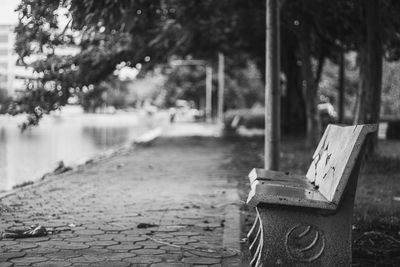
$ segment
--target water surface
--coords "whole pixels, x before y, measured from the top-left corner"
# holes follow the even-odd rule
[[[57,167],[57,163],[62,160],[67,165],[75,165],[83,162],[99,153],[124,145],[130,142],[136,137],[152,127],[150,119],[133,112],[113,114],[84,114],[78,111],[66,112],[45,117],[38,127],[33,128],[21,133],[18,125],[25,117],[0,116],[0,191],[11,189],[14,185],[40,178],[43,174],[52,170]]]

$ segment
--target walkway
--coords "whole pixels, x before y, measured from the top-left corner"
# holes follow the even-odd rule
[[[47,178],[42,182],[20,189],[11,194],[0,199],[0,233],[7,229],[24,228],[34,225],[42,225],[50,231],[49,236],[14,240],[10,239],[0,240],[0,266],[194,266],[240,266],[240,227],[239,202],[234,168],[229,168],[232,145],[212,137],[189,137],[182,134],[182,130],[187,129],[193,134],[193,126],[204,130],[202,135],[212,135],[216,132],[206,128],[188,124],[184,127],[177,125],[167,130],[164,136],[156,140],[149,146],[141,146],[124,150],[109,158],[87,164],[73,171],[60,175]],[[174,136],[179,132],[180,137]]]

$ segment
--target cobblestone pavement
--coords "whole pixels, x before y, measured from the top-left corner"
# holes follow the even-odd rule
[[[237,185],[234,181],[233,169],[228,169],[231,150],[231,145],[215,138],[199,137],[164,137],[155,141],[151,146],[127,149],[110,158],[87,164],[73,171],[60,175],[47,178],[43,181],[16,191],[0,200],[0,233],[6,229],[18,229],[35,225],[42,225],[52,232],[48,236],[33,238],[0,240],[0,266],[172,266],[239,266],[240,253],[238,244],[224,241],[224,237],[238,236],[240,229],[232,227],[227,230],[232,216],[232,208],[240,205],[235,197]]]

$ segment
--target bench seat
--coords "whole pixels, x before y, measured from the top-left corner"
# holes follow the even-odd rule
[[[309,180],[304,176],[296,175],[280,172],[255,168],[249,173],[249,178],[251,185],[251,190],[247,202],[249,205],[256,206],[259,204],[273,204],[311,208],[316,208],[330,210],[335,210],[337,205],[327,200]]]

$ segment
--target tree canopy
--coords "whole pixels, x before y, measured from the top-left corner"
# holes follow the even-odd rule
[[[19,23],[15,30],[17,35],[15,48],[23,63],[31,55],[40,57],[31,64],[35,71],[43,74],[39,80],[31,82],[19,103],[26,110],[33,113],[35,122],[37,110],[49,111],[65,103],[74,91],[104,79],[113,72],[117,64],[124,61],[133,66],[139,66],[143,71],[151,69],[158,64],[167,63],[170,58],[198,58],[210,61],[216,60],[217,53],[222,52],[235,60],[234,65],[246,64],[246,58],[251,58],[263,65],[264,41],[264,0],[255,1],[223,0],[219,1],[207,0],[200,1],[166,0],[145,1],[91,0],[86,1],[72,0],[53,1],[49,0],[22,0],[17,10],[19,14]],[[78,47],[80,52],[75,55],[60,55],[57,51],[60,47]]]
[[[19,16],[19,23],[15,30],[17,34],[15,49],[23,62],[28,62],[29,57],[33,55],[37,57],[31,65],[41,75],[39,79],[31,81],[24,96],[18,102],[21,109],[33,113],[32,122],[36,122],[43,112],[47,112],[67,103],[68,98],[86,86],[98,83],[108,77],[120,62],[124,62],[128,65],[140,68],[143,73],[174,58],[193,58],[206,60],[211,63],[216,61],[218,52],[223,52],[227,59],[227,71],[237,68],[244,68],[249,61],[255,62],[261,74],[264,75],[265,63],[265,0],[244,1],[240,0],[133,0],[129,1],[109,0],[62,0],[58,1],[46,0],[22,0],[18,8]],[[282,46],[284,51],[282,69],[286,74],[288,98],[286,102],[289,108],[304,108],[310,133],[318,141],[318,116],[317,111],[319,83],[325,60],[329,59],[334,62],[338,62],[339,54],[348,51],[361,51],[366,41],[366,29],[365,2],[377,0],[339,0],[335,1],[315,0],[286,0],[281,3]],[[390,60],[397,60],[400,56],[400,41],[398,13],[400,9],[400,3],[395,0],[379,1],[380,40],[382,45],[382,51],[378,53]],[[62,55],[59,48],[76,47],[79,52],[73,55]],[[298,111],[287,114],[302,113]]]

